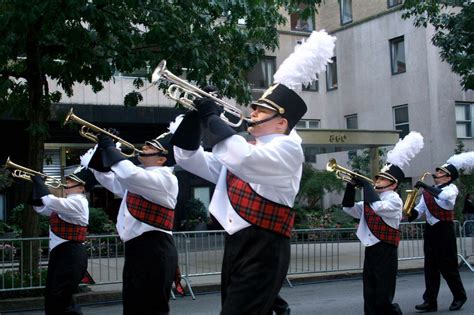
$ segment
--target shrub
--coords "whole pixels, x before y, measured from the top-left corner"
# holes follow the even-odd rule
[[[112,233],[115,231],[115,227],[114,223],[110,219],[105,211],[101,208],[95,208],[91,207],[89,210],[89,223],[88,230],[89,234],[108,233]]]

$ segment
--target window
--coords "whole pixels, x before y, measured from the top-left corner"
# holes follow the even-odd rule
[[[349,129],[358,129],[358,123],[357,114],[353,114],[355,115],[351,115],[345,116],[346,120],[346,128]]]
[[[391,7],[397,6],[401,4],[402,4],[402,0],[388,0],[387,3],[387,7],[389,8],[393,8]]]
[[[341,25],[347,24],[352,22],[352,1],[350,0],[340,0],[340,13]]]
[[[457,138],[472,138],[472,113],[471,106],[474,104],[460,102],[456,102],[455,106],[456,128],[456,132]]]
[[[317,74],[317,79],[312,81],[311,83],[304,85],[303,83],[303,91],[312,91],[317,92],[319,89],[318,75]]]
[[[274,57],[265,56],[260,62],[256,64],[249,74],[248,76],[248,80],[252,87],[253,88],[267,88],[272,84],[276,66],[276,58]]]
[[[393,108],[394,114],[394,128],[395,130],[399,130],[401,131],[400,135],[400,139],[406,136],[409,132],[409,125],[408,106],[406,105],[402,105]]]
[[[337,62],[336,57],[332,57],[332,62],[327,64],[326,71],[326,79],[327,91],[337,89],[338,85],[337,78]]]
[[[390,40],[390,47],[391,63],[391,67],[392,75],[406,72],[405,54],[404,43],[404,38],[402,35],[401,37],[395,38]]]
[[[0,194],[0,221],[2,221],[6,220],[6,213],[5,200],[5,196],[4,194]]]
[[[320,120],[316,120],[314,119],[312,120],[301,120],[296,124],[295,128],[300,129],[319,129],[320,127]]]
[[[290,16],[290,20],[291,30],[294,31],[299,31],[310,32],[314,30],[314,21],[313,16],[310,16],[304,19],[303,20],[301,12],[295,12],[297,13],[292,13]],[[300,4],[300,11],[301,11],[307,8],[307,4]]]
[[[208,209],[210,202],[210,188],[208,187],[194,187],[193,190],[193,196],[195,199],[199,199],[204,205],[206,208],[207,209]]]

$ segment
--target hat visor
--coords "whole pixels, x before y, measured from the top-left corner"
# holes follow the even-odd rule
[[[375,176],[376,180],[379,176],[380,177],[384,178],[395,183],[398,183],[398,180],[396,178],[389,174],[384,172],[380,172],[382,173],[379,173]]]
[[[85,181],[81,179],[77,176],[75,174],[71,174],[71,175],[65,177],[68,178],[77,182],[83,185],[85,185]]]
[[[278,112],[278,110],[274,107],[270,105],[259,100],[260,101],[256,101],[251,104],[251,107],[255,110],[257,106],[263,107],[269,109],[273,111]]]
[[[168,154],[168,150],[167,150],[160,144],[154,141],[147,141],[146,140],[145,145],[150,146],[154,148],[160,152],[162,152],[164,154]]]
[[[436,171],[440,171],[444,172],[448,175],[451,176],[451,172],[446,168],[442,167],[438,167],[437,166]]]

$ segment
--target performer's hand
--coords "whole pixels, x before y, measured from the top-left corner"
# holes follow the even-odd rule
[[[358,176],[354,176],[351,181],[352,184],[357,187],[361,188],[365,186],[368,182],[362,178]]]
[[[208,117],[212,115],[216,115],[218,116],[222,112],[216,102],[211,99],[207,98],[203,98],[201,99],[197,99],[193,102],[199,114],[201,120],[205,121]]]
[[[424,188],[429,187],[428,185],[421,181],[418,181],[416,182],[414,187],[417,188]]]
[[[355,186],[351,183],[347,183],[345,192],[343,197],[342,204],[343,207],[353,207],[355,203]]]
[[[108,136],[103,134],[99,134],[98,137],[98,148],[101,149],[105,149],[111,147],[115,147],[115,143],[113,142],[112,138]]]
[[[409,216],[408,217],[408,221],[411,222],[417,219],[419,215],[419,212],[417,210],[413,209],[412,210]]]
[[[33,202],[39,204],[40,201],[42,205],[41,198],[41,197],[51,194],[48,188],[45,184],[45,182],[43,178],[39,175],[35,175],[31,177],[32,183],[33,181],[33,186],[31,200],[32,198]]]
[[[203,87],[203,91],[212,95],[220,99],[222,98],[221,93],[220,95],[219,91],[216,86],[210,85]]]

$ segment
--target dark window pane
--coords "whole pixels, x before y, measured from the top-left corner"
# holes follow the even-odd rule
[[[396,108],[395,111],[395,124],[407,123],[409,121],[408,112],[408,107],[403,107],[399,108]]]

